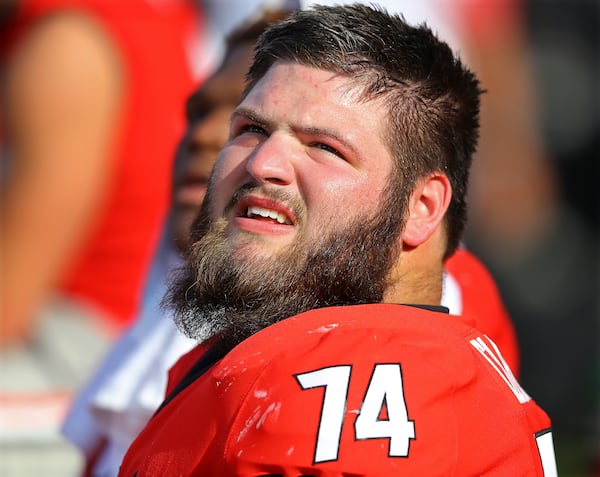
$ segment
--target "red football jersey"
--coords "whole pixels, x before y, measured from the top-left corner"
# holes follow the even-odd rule
[[[556,476],[549,418],[519,386],[493,342],[459,318],[410,306],[380,304],[318,309],[292,317],[256,333],[224,356],[205,360],[210,348],[194,366],[198,375],[183,388],[158,411],[127,452],[119,476],[295,476],[380,476],[403,475],[476,476]]]

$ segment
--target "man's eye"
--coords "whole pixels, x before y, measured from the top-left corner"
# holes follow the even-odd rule
[[[242,125],[239,129],[238,134],[242,134],[246,133],[257,134],[265,135],[267,134],[264,128],[258,125],[254,124],[244,124],[246,125]]]
[[[313,147],[315,147],[322,150],[332,154],[343,159],[345,159],[343,155],[336,149],[324,143],[317,142],[319,143],[313,143]]]

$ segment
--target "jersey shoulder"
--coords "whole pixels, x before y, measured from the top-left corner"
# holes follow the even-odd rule
[[[409,475],[481,475],[494,466],[498,468],[496,475],[541,475],[541,460],[535,440],[535,432],[549,432],[550,421],[519,385],[494,343],[481,332],[446,314],[399,305],[360,305],[311,311],[270,327],[244,343],[231,353],[232,363],[223,362],[228,374],[235,362],[239,368],[254,369],[252,383],[242,391],[243,397],[223,441],[226,457],[219,472],[242,475],[253,471],[257,475],[279,465],[280,469],[319,469],[327,476],[347,472],[356,475],[385,476],[401,470]],[[219,380],[237,382],[240,378],[221,374]],[[260,366],[253,367],[254,359],[263,360]],[[268,353],[258,353],[269,344]]]

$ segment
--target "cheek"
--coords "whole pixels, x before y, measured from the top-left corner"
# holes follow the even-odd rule
[[[252,152],[252,148],[244,147],[228,142],[221,150],[214,164],[214,173],[217,174],[220,180],[226,179],[232,176],[238,176],[246,174],[246,160]]]
[[[220,159],[215,162],[209,183],[209,195],[211,207],[211,216],[215,213],[220,213],[226,202],[226,197],[231,195],[229,191],[232,186],[229,182],[231,182],[231,168],[229,163]]]
[[[329,230],[345,224],[354,222],[357,217],[366,216],[372,216],[381,201],[382,194],[364,177],[345,178],[337,177],[322,182],[317,185],[313,181],[312,186],[305,187],[305,199],[308,210],[308,228],[314,230],[309,234],[318,236],[325,230]]]
[[[210,180],[211,198],[212,208],[213,212],[220,215],[235,191],[248,180],[248,176],[246,172],[246,152],[238,148],[231,146],[226,146],[219,155],[214,165]]]
[[[361,174],[348,178],[338,177],[329,179],[321,183],[320,187],[314,187],[312,191],[309,195],[309,199],[313,197],[322,204],[328,204],[339,212],[341,211],[345,215],[357,215],[353,212],[366,209],[378,204],[382,198],[384,186],[383,180],[376,180],[366,174]]]

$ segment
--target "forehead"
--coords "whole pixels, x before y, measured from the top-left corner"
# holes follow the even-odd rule
[[[383,100],[379,98],[366,100],[363,87],[346,75],[289,62],[276,62],[248,93],[240,106],[254,110],[260,117],[276,124],[280,123],[293,129],[320,128],[332,130],[349,142],[359,145],[367,140],[370,147],[375,142],[386,148],[387,108]]]
[[[273,64],[266,73],[254,86],[250,91],[248,95],[263,101],[282,93],[291,101],[298,96],[320,101],[310,105],[316,107],[322,106],[354,107],[359,105],[364,106],[368,104],[361,96],[363,89],[357,82],[350,77],[343,74],[290,62],[278,61]],[[283,98],[277,98],[278,104]]]

